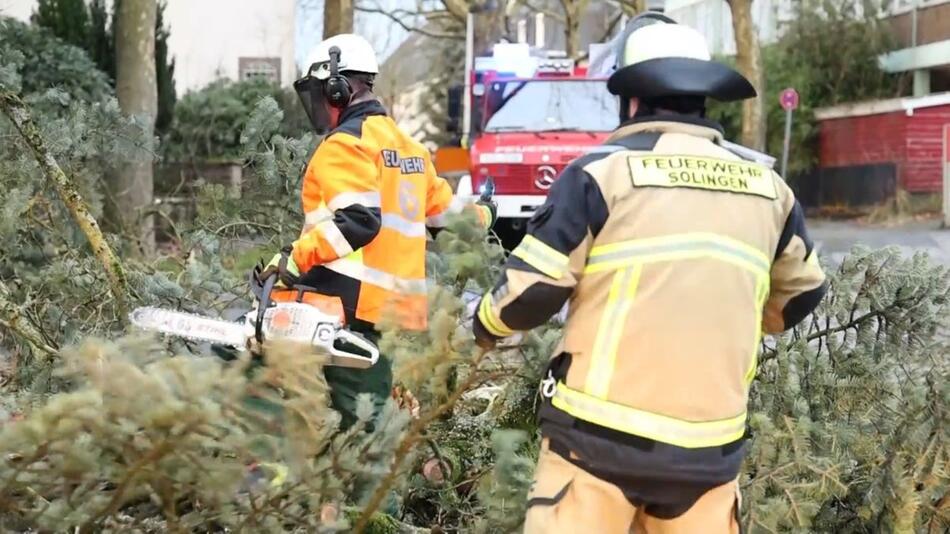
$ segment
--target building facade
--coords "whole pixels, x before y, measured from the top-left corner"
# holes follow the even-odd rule
[[[819,195],[810,202],[816,205],[840,204],[849,205],[867,205],[877,203],[893,195],[898,189],[913,193],[935,194],[942,192],[948,157],[947,136],[950,131],[950,91],[920,97],[900,98],[848,104],[819,109],[815,113],[819,128],[819,179],[813,192]]]
[[[881,66],[887,72],[908,72],[914,75],[914,96],[950,90],[950,0],[884,0],[877,16],[889,21],[898,49],[879,58]],[[705,35],[713,55],[730,56],[736,53],[730,6],[725,0],[666,0],[664,8],[666,13],[681,23],[691,26]],[[783,25],[794,18],[796,3],[791,0],[756,0],[752,6],[753,21],[761,44],[773,44],[781,35]]]
[[[179,93],[201,88],[217,78],[227,78],[235,80],[259,77],[270,79],[285,86],[291,84],[297,75],[295,40],[296,28],[296,0],[270,0],[263,2],[256,0],[168,0],[166,15],[170,25],[169,49],[176,62],[176,83]]]
[[[914,96],[921,96],[935,92],[950,91],[950,0],[895,0],[892,4],[890,21],[894,30],[895,39],[900,48],[879,58],[882,68],[889,72],[908,72],[913,74]]]
[[[292,84],[297,75],[295,38],[296,34],[297,0],[167,0],[164,16],[170,31],[168,46],[170,55],[174,58],[176,89],[179,95],[198,89],[219,78],[238,80],[259,77],[273,80],[285,86]],[[37,4],[36,0],[0,0],[0,14],[28,21]]]

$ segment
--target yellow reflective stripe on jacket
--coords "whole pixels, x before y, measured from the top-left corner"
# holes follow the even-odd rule
[[[688,233],[595,246],[589,255],[585,273],[600,272],[617,269],[637,263],[641,263],[708,257],[732,263],[758,274],[768,276],[771,268],[771,261],[764,253],[742,242],[725,236],[709,233]]]
[[[640,410],[600,399],[568,387],[563,383],[559,382],[552,400],[553,406],[579,419],[628,434],[634,435],[686,448],[695,448],[719,446],[736,441],[744,435],[746,424],[746,412],[725,420],[691,422]]]
[[[762,320],[763,310],[769,294],[770,288],[770,277],[761,275],[757,277],[756,290],[756,313],[755,317],[760,319],[756,321],[756,329],[752,352],[746,375],[744,378],[747,386],[750,385],[755,376],[757,369],[757,362],[760,348],[759,345],[762,339],[763,327]]]
[[[505,325],[497,314],[493,310],[491,293],[483,297],[479,306],[478,317],[483,326],[493,335],[500,337],[507,337],[512,335],[514,331]]]
[[[606,402],[623,331],[636,291],[643,265],[650,262],[682,260],[696,258],[713,258],[733,264],[755,275],[756,317],[761,317],[762,308],[768,295],[771,263],[766,255],[753,247],[732,238],[710,233],[689,233],[653,238],[641,239],[596,246],[589,253],[585,274],[616,270],[592,349],[590,366],[584,386],[584,393],[594,399]],[[747,383],[754,377],[759,343],[761,336],[761,321],[757,321],[753,349],[744,378]]]
[[[620,270],[614,276],[592,350],[591,362],[584,389],[589,394],[602,399],[607,399],[610,384],[622,335],[629,312],[632,306],[642,269],[642,263]]]
[[[569,258],[530,234],[525,236],[521,242],[511,254],[518,257],[547,276],[555,279],[559,279],[564,275],[569,263]]]

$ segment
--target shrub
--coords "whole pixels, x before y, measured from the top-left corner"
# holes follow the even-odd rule
[[[174,161],[212,160],[238,160],[241,155],[241,136],[257,103],[268,96],[279,103],[284,114],[281,123],[280,133],[290,137],[303,135],[307,130],[307,122],[303,111],[296,99],[296,95],[264,80],[252,80],[237,82],[226,80],[218,80],[204,88],[184,95],[175,106],[174,118],[166,139],[165,155]]]

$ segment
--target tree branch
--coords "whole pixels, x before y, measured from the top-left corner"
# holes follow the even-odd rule
[[[606,42],[616,28],[623,16],[623,12],[618,12],[610,21],[604,31],[600,39],[594,42]],[[578,56],[576,59],[580,60],[589,59],[589,50],[588,50]]]
[[[23,320],[23,315],[22,310],[12,303],[9,299],[9,293],[5,285],[0,281],[0,326],[16,335],[25,341],[34,351],[46,354],[48,358],[52,358],[58,353],[58,349],[48,344],[41,333],[34,328],[32,324]]]
[[[86,204],[74,183],[64,172],[46,146],[38,128],[23,100],[4,86],[0,86],[0,108],[10,119],[22,137],[33,152],[36,160],[48,180],[53,183],[59,196],[86,237],[94,254],[103,266],[118,310],[121,324],[127,324],[127,281],[122,265],[107,242],[96,220],[88,210]]]
[[[464,23],[466,19],[471,3],[464,0],[441,0],[441,3],[450,14],[459,21]]]
[[[439,406],[413,421],[406,435],[400,443],[395,453],[391,469],[387,475],[377,487],[354,526],[353,531],[357,533],[363,532],[372,516],[382,503],[389,489],[395,482],[400,472],[402,463],[415,446],[423,437],[423,431],[428,427],[430,423],[455,406],[464,393],[476,384],[489,378],[478,371],[478,367],[489,351],[479,349],[471,364],[472,372]]]
[[[523,4],[526,8],[535,13],[540,13],[555,20],[563,24],[567,22],[564,12],[559,12],[542,7],[536,6],[529,0],[525,0]]]
[[[444,32],[437,32],[410,24],[401,19],[396,12],[376,7],[357,6],[353,9],[360,12],[383,15],[407,31],[424,35],[428,37],[440,39],[458,39],[462,38],[462,34],[458,33]],[[423,13],[413,14],[408,12],[404,12],[408,15],[427,16]]]

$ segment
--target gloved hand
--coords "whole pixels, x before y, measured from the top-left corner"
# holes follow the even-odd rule
[[[266,279],[276,272],[278,276],[278,286],[289,288],[293,287],[299,281],[300,275],[299,269],[293,258],[292,251],[292,246],[287,246],[274,256],[261,273],[261,280]]]
[[[500,338],[497,337],[488,332],[488,331],[482,323],[477,314],[475,314],[472,319],[472,329],[476,345],[483,350],[490,350],[494,349],[497,343]]]
[[[487,230],[491,230],[494,226],[497,220],[497,205],[491,200],[486,200],[482,199],[475,203],[474,207],[480,211],[479,217]]]
[[[484,350],[493,350],[496,346],[497,340],[489,336],[481,336],[476,333],[475,338],[476,346]]]

